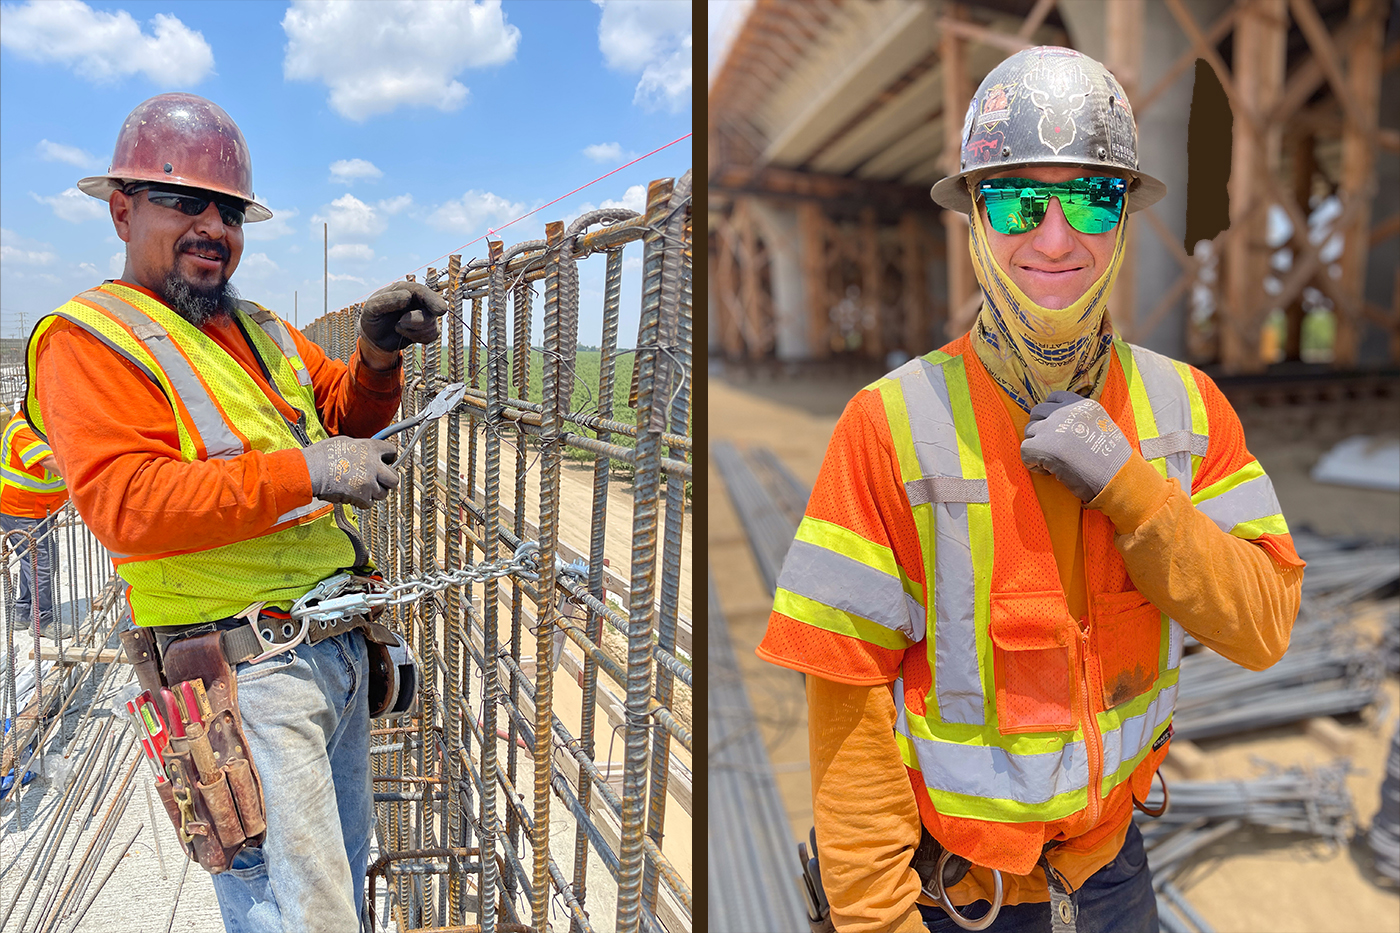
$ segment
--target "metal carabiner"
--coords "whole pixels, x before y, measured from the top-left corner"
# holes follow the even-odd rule
[[[952,903],[942,884],[942,877],[945,866],[953,856],[953,852],[945,848],[939,859],[933,876],[929,883],[922,888],[923,892],[945,911],[960,928],[970,931],[979,931],[987,929],[995,920],[1003,903],[1003,881],[1001,872],[993,868],[994,894],[990,908],[986,915],[976,920],[972,920],[963,916]]]

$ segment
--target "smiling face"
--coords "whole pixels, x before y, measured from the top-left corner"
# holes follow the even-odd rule
[[[1111,264],[1118,230],[1095,234],[1080,233],[1068,224],[1057,199],[1052,199],[1042,224],[1029,232],[1013,235],[997,233],[987,221],[986,209],[979,198],[977,202],[992,254],[999,266],[1028,298],[1046,309],[1059,310],[1070,306],[1085,293]],[[987,177],[1022,177],[1045,183],[1063,182],[1095,173],[1083,168],[1042,166],[1004,171]]]
[[[127,244],[126,263],[122,278],[151,290],[196,326],[228,309],[230,295],[236,296],[228,282],[241,260],[244,238],[242,228],[225,225],[213,201],[199,216],[189,216],[178,210],[149,203],[145,190],[129,195],[119,190],[111,194],[110,211],[118,236]]]

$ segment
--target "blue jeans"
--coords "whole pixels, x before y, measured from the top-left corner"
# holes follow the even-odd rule
[[[1155,897],[1141,835],[1136,824],[1131,824],[1122,848],[1115,859],[1090,876],[1070,897],[1077,909],[1076,926],[1078,933],[1158,933],[1159,927]],[[1050,906],[1048,902],[1003,906],[987,933],[1048,933],[1051,929]],[[928,928],[936,933],[963,933],[942,908],[922,905],[918,906]],[[984,899],[958,909],[964,916],[974,920],[984,916],[990,905]]]
[[[30,558],[28,540],[17,536],[9,540],[19,561],[19,586],[14,608],[13,627],[33,630],[33,610],[36,600],[41,618],[41,628],[49,630],[54,622],[53,589],[52,573],[58,562],[58,548],[57,535],[53,533],[53,516],[41,519],[9,515],[0,515],[0,531],[6,532],[22,530],[40,540],[36,549],[37,565],[37,580],[33,563]]]
[[[241,662],[236,669],[238,703],[253,762],[258,770],[264,791],[267,829],[263,846],[240,851],[229,871],[211,876],[227,933],[279,933],[286,931],[350,933],[362,927],[366,870],[374,818],[370,765],[367,648],[361,631],[355,630],[255,663]]]

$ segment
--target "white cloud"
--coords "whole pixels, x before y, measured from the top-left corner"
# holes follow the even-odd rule
[[[501,223],[515,218],[526,210],[524,204],[509,201],[493,193],[469,190],[461,198],[446,202],[437,207],[428,218],[428,223],[439,229],[467,233],[479,232],[483,226],[491,222]]]
[[[51,251],[49,244],[32,241],[20,236],[11,230],[0,228],[0,262],[33,265],[47,265],[57,260],[59,256]]]
[[[44,197],[31,192],[31,196],[37,201],[49,205],[60,219],[75,223],[91,220],[107,219],[110,215],[107,203],[84,194],[76,186],[65,190],[54,196]]]
[[[255,278],[262,277],[275,272],[280,271],[280,267],[265,253],[245,253],[242,257],[237,271],[242,274],[244,278]]]
[[[626,73],[641,73],[633,101],[647,109],[663,109],[673,112],[683,110],[690,100],[692,85],[691,49],[692,45],[691,4],[688,0],[594,0],[602,9],[599,31],[599,47],[609,68]]]
[[[101,165],[96,157],[82,149],[52,142],[43,138],[35,148],[42,159],[49,161],[65,162],[84,169]]]
[[[346,260],[353,262],[368,262],[373,260],[375,256],[374,250],[367,245],[356,243],[344,243],[329,247],[329,259]]]
[[[373,3],[335,3],[324,0],[294,0],[281,23],[289,40],[284,60],[284,77],[289,80],[321,81],[329,87],[331,108],[355,122],[405,106],[432,107],[448,112],[461,108],[470,91],[454,77],[467,68],[498,65],[514,58],[521,30],[507,23],[498,0],[455,2],[451,0],[389,0]]]
[[[299,210],[292,208],[274,208],[269,204],[265,205],[275,214],[270,220],[245,224],[244,229],[245,241],[266,241],[278,238],[296,232],[288,220],[299,215]]]
[[[20,6],[0,5],[0,43],[19,57],[38,62],[53,62],[68,66],[78,75],[95,83],[107,83],[139,72],[160,87],[186,87],[198,84],[214,70],[213,51],[200,32],[189,29],[176,17],[161,13],[152,18],[153,34],[145,34],[135,19],[123,9],[115,13],[98,11],[77,0],[33,0]]]
[[[108,267],[109,275],[114,278],[119,277],[124,270],[126,258],[125,252],[118,252],[109,258]]]
[[[413,201],[411,194],[404,194],[399,196],[377,202],[377,208],[387,214],[393,215],[405,210],[412,205]]]
[[[78,265],[78,269],[86,275],[91,276],[96,276],[100,274],[98,269],[93,263],[87,262],[83,262]]]
[[[646,186],[638,184],[628,187],[620,200],[609,199],[604,201],[600,206],[604,208],[623,208],[632,210],[644,214],[646,207]]]
[[[345,274],[328,274],[327,278],[331,281],[350,281],[362,285],[366,285],[366,280],[361,277]]]
[[[376,179],[382,177],[383,171],[367,160],[357,159],[339,160],[330,165],[330,180],[348,185],[357,180],[368,179]]]
[[[312,233],[321,233],[313,227],[329,222],[329,238],[338,242],[376,237],[385,230],[386,223],[377,213],[374,207],[361,201],[349,193],[332,202],[323,212],[312,216]]]
[[[601,143],[586,146],[582,151],[585,156],[594,162],[611,162],[620,160],[622,156],[621,146],[615,142]]]

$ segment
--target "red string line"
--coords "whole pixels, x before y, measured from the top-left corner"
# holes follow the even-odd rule
[[[687,133],[682,136],[626,163],[532,210],[496,228],[488,228],[486,232],[478,237],[427,262],[407,274],[414,274],[443,259],[497,233],[502,230],[607,178],[625,169],[691,137],[694,133]],[[373,291],[363,294],[351,304],[357,304]]]

